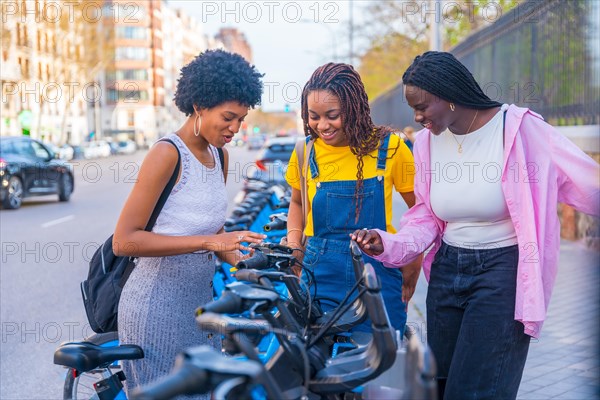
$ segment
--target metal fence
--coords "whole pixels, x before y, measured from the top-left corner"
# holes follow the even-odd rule
[[[502,16],[494,24],[471,35],[451,51],[473,74],[486,94],[494,100],[530,108],[543,115],[548,122],[554,125],[600,125],[600,0],[549,0],[537,1],[529,0]],[[403,86],[399,85],[373,101],[371,107],[373,118],[376,123],[389,125],[399,128],[414,124],[412,111],[403,96]]]

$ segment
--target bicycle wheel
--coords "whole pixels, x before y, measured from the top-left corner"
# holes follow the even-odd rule
[[[96,398],[96,393],[93,384],[103,379],[103,370],[93,370],[83,373],[74,378],[73,368],[68,368],[65,380],[63,394],[63,399],[68,400],[78,400]],[[117,332],[111,332],[102,334],[95,334],[85,339],[85,341],[104,347],[110,347],[119,345]],[[121,368],[120,364],[116,363],[110,366],[110,369],[113,374],[119,371]],[[127,399],[122,390],[115,399]]]

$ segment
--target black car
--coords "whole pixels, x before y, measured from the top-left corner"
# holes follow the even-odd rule
[[[67,163],[56,158],[55,154],[39,141],[26,137],[1,137],[0,142],[0,198],[3,208],[10,209],[18,209],[21,205],[23,198],[33,196],[57,194],[60,201],[68,201],[74,189],[74,181],[72,172]]]

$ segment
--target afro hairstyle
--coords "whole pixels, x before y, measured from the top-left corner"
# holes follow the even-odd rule
[[[221,50],[209,50],[202,53],[181,69],[180,77],[178,81],[174,101],[179,110],[187,116],[194,114],[194,106],[209,109],[229,101],[236,101],[245,106],[253,108],[260,103],[263,90],[261,79],[264,74],[259,73],[254,66],[249,64],[244,58],[239,55]]]

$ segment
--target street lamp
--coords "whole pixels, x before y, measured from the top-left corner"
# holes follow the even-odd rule
[[[353,46],[354,27],[353,18],[353,0],[350,0],[349,3],[349,64],[353,66],[353,57],[354,59]]]
[[[430,51],[441,51],[441,16],[442,0],[429,0],[429,4],[430,10],[433,6],[435,13],[434,20],[430,24]]]

